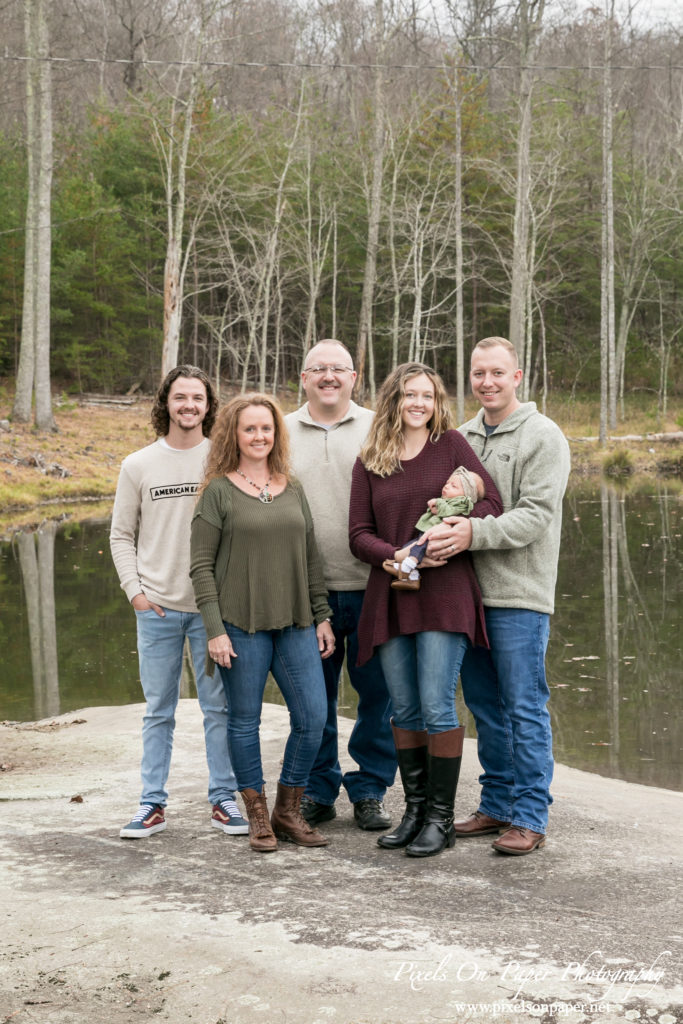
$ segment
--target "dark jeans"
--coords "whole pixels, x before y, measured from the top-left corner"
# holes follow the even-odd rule
[[[306,787],[306,795],[320,804],[330,805],[334,803],[343,784],[352,803],[368,798],[383,799],[386,789],[394,783],[397,763],[390,722],[391,704],[384,676],[377,656],[360,668],[356,665],[358,653],[357,627],[365,591],[329,591],[328,600],[334,614],[332,623],[336,645],[334,654],[322,662],[327,696],[327,718],[320,747]],[[358,695],[357,717],[348,744],[348,753],[358,765],[359,769],[342,773],[338,756],[337,707],[339,684],[345,653],[350,681]]]

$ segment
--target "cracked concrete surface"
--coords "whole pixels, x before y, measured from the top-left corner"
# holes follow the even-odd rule
[[[0,934],[0,1024],[117,1024],[152,1020],[206,1024],[389,1024],[459,1024],[470,1021],[516,1024],[521,1021],[683,1022],[681,875],[683,794],[613,781],[558,765],[547,848],[524,858],[501,857],[490,849],[490,837],[458,841],[454,850],[422,862],[376,847],[376,835],[357,830],[346,797],[339,800],[337,820],[323,826],[331,846],[306,852],[287,844],[268,857],[251,853],[246,837],[230,837],[210,827],[200,713],[194,700],[179,704],[166,831],[140,841],[121,841],[117,833],[137,805],[142,706],[85,709],[48,722],[0,726]],[[265,706],[261,736],[270,792],[274,791],[288,721],[284,708]],[[456,809],[462,816],[476,807],[478,766],[474,741],[467,740]],[[390,811],[400,817],[401,795],[398,784],[386,798]]]

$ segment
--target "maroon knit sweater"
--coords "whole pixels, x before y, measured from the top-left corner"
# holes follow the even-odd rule
[[[401,471],[383,478],[366,470],[359,458],[353,469],[349,522],[350,549],[356,557],[372,566],[359,623],[359,666],[368,661],[377,646],[396,636],[431,630],[465,633],[474,645],[488,646],[481,595],[469,551],[453,557],[443,567],[421,569],[420,591],[400,591],[391,588],[392,577],[381,568],[382,563],[416,536],[415,524],[426,509],[428,500],[439,496],[447,478],[457,466],[462,465],[480,475],[485,483],[486,497],[474,506],[472,517],[499,516],[503,509],[497,488],[464,437],[455,430],[449,430],[435,443],[428,441],[417,457],[401,462]]]

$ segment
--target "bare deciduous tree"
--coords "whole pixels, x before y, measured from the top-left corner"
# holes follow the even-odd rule
[[[183,83],[189,69],[181,62],[171,98],[170,114],[166,123],[159,117],[152,117],[154,136],[162,163],[166,196],[167,236],[163,292],[163,338],[161,368],[162,379],[177,363],[183,310],[185,276],[197,226],[197,217],[193,222],[188,238],[184,239],[188,164],[195,112],[203,77],[203,60],[211,22],[221,5],[221,0],[204,0],[186,11],[188,28],[183,49],[183,57],[190,51],[192,55],[189,72],[189,87],[183,92]]]
[[[375,396],[374,353],[372,339],[374,294],[376,281],[385,155],[386,150],[384,72],[381,66],[385,51],[385,25],[383,0],[375,0],[375,26],[377,41],[377,65],[374,72],[374,98],[371,161],[371,170],[368,184],[367,197],[368,222],[365,261],[360,309],[358,338],[356,354],[357,384],[358,395],[362,401],[368,385],[373,401]],[[366,373],[366,358],[369,365]]]
[[[601,227],[601,307],[600,330],[601,380],[600,393],[601,399],[599,436],[602,444],[607,440],[608,428],[616,427],[615,305],[614,300],[614,200],[613,155],[612,39],[614,16],[614,0],[605,0],[605,27],[603,61],[602,158]]]
[[[532,120],[532,97],[536,73],[532,65],[536,54],[546,0],[519,0],[519,81],[516,185],[510,301],[510,315],[509,338],[519,355],[523,356],[527,331],[528,298],[530,282],[529,251],[529,198],[531,177],[530,166],[530,151]]]
[[[31,414],[32,397],[35,391],[35,424],[40,429],[54,428],[51,394],[50,369],[51,194],[53,166],[51,66],[49,60],[49,42],[46,15],[46,0],[24,0],[27,62],[26,96],[28,175],[23,307],[21,345],[13,415],[19,422],[28,422]]]

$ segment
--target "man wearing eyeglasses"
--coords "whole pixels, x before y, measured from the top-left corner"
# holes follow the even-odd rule
[[[390,724],[390,698],[377,656],[361,668],[357,668],[357,627],[370,568],[351,556],[348,544],[348,515],[352,468],[371,425],[373,413],[350,400],[356,377],[350,352],[341,342],[330,339],[317,343],[306,356],[302,377],[307,403],[286,418],[291,440],[293,469],[303,486],[311,509],[328,590],[336,645],[334,654],[323,662],[328,702],[328,715],[321,746],[301,803],[301,812],[311,825],[336,818],[335,802],[343,785],[353,806],[355,823],[363,830],[389,829],[392,821],[382,805],[385,792],[395,779],[396,759]],[[348,744],[348,753],[358,766],[357,770],[342,772],[338,756],[337,708],[339,683],[345,652],[350,682],[358,694],[357,716]]]

